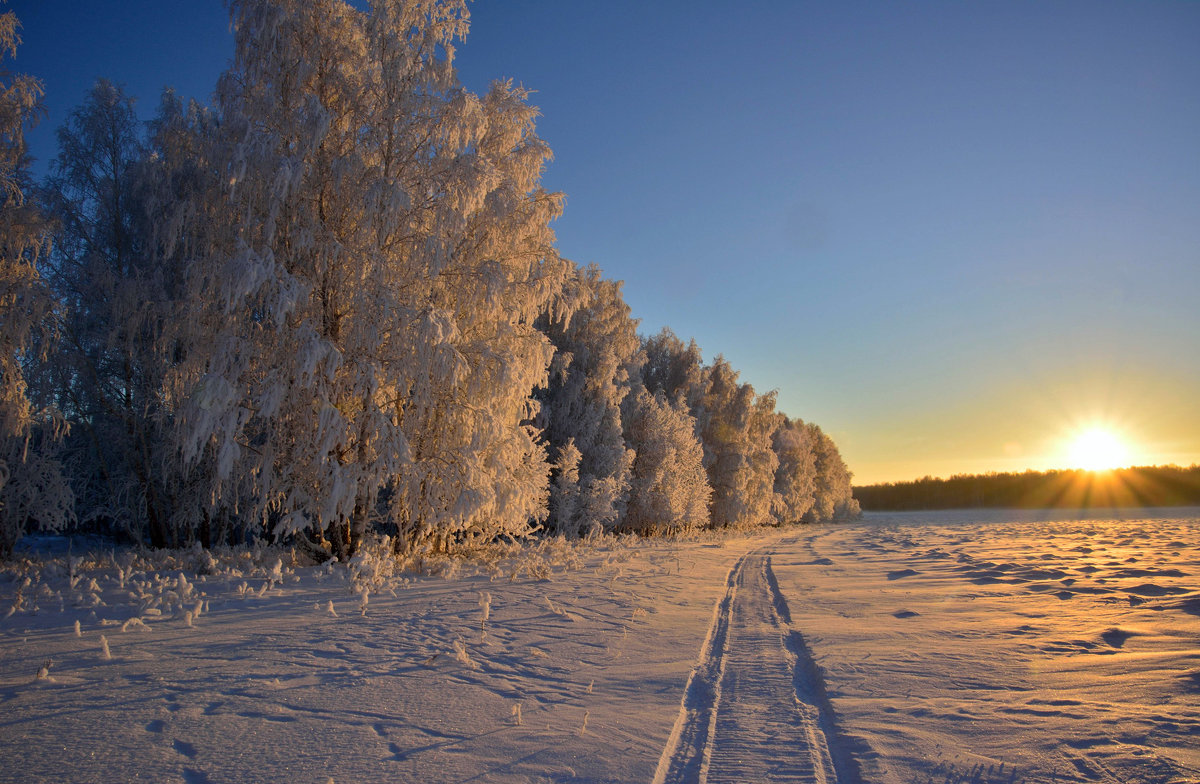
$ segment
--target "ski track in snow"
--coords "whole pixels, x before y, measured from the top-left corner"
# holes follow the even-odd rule
[[[698,662],[688,680],[677,719],[657,768],[653,784],[702,784],[724,782],[770,781],[821,784],[858,784],[859,778],[855,763],[840,742],[822,677],[800,632],[791,628],[791,614],[771,567],[770,547],[760,547],[739,558],[727,575],[725,596],[718,602]]]

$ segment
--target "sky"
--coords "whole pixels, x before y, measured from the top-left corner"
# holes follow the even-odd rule
[[[778,408],[831,433],[859,484],[966,473],[1068,467],[1072,433],[1098,424],[1118,433],[1133,463],[1200,463],[1200,2],[773,2],[481,0],[471,3],[472,30],[455,55],[460,77],[470,90],[484,91],[492,79],[510,78],[535,92],[540,134],[556,153],[542,182],[567,196],[566,212],[555,224],[560,252],[619,281],[644,335],[668,327],[699,344],[708,360],[721,353],[759,391],[778,390]],[[14,0],[24,40],[12,70],[40,77],[46,86],[46,119],[29,137],[41,172],[55,153],[54,132],[98,76],[123,83],[149,119],[164,85],[206,101],[233,52],[227,14],[221,2]]]

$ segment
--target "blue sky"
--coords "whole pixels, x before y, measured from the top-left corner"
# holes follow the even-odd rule
[[[758,390],[778,389],[781,409],[829,430],[861,482],[1059,465],[1071,429],[1099,421],[1124,433],[1136,462],[1200,462],[1200,36],[1200,3],[1012,2],[946,3],[669,2],[494,0],[472,3],[472,31],[456,61],[466,86],[482,91],[492,78],[509,77],[536,91],[540,132],[556,153],[544,182],[567,195],[566,215],[556,224],[561,252],[625,282],[626,297],[647,333],[666,325],[701,344],[707,358],[722,352]],[[48,118],[32,142],[39,158],[53,157],[52,133],[98,75],[124,83],[149,117],[164,84],[204,99],[233,50],[221,2],[10,2],[23,22],[25,43],[15,67],[46,82]]]

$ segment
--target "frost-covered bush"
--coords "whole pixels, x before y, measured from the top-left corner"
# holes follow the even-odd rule
[[[53,445],[11,438],[5,442],[7,452],[0,459],[0,557],[7,557],[22,535],[28,530],[61,531],[74,521],[74,495],[58,459]]]

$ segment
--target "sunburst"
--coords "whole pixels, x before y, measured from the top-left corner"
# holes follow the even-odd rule
[[[1094,425],[1082,429],[1073,436],[1066,448],[1068,467],[1094,471],[1105,471],[1130,465],[1131,449],[1121,435],[1111,428],[1103,425]]]

